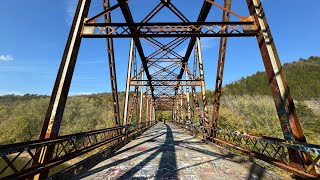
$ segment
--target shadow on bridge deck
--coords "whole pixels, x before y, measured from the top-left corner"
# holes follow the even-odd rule
[[[219,153],[219,151],[196,138],[187,134],[181,129],[173,124],[165,124],[159,123],[115,153],[113,157],[96,163],[97,165],[73,178],[76,179],[168,179],[172,180],[177,179],[265,179],[279,179],[275,175],[268,173],[256,165],[249,162],[230,153],[226,154]]]

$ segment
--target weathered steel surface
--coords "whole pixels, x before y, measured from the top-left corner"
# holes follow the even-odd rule
[[[257,36],[256,36],[265,68],[269,83],[269,87],[272,94],[280,122],[283,134],[286,141],[290,141],[307,142],[303,132],[298,115],[297,115],[286,77],[282,66],[278,54],[264,11],[260,0],[247,0],[247,4],[251,15],[255,17],[259,32]],[[289,152],[291,161],[295,164],[301,168],[304,161],[309,161],[308,155],[304,158],[300,158],[301,156],[300,152],[294,150]]]
[[[188,23],[136,23],[129,25],[125,23],[89,23],[84,25],[84,28],[89,29],[89,28],[93,31],[83,31],[81,36],[85,38],[103,38],[107,37],[118,38],[124,38],[155,37],[161,38],[176,37],[247,37],[254,36],[258,33],[254,31],[246,31],[241,27],[247,27],[247,25],[252,25],[255,23],[252,21],[243,22],[226,22],[196,23],[198,22]],[[104,33],[106,29],[110,33]],[[128,31],[133,28],[135,31]]]
[[[227,48],[227,37],[221,37],[220,39],[220,43],[218,61],[216,77],[215,88],[214,94],[213,109],[212,123],[212,127],[217,128],[218,119],[219,115],[220,101],[222,91],[222,87],[224,70]],[[230,13],[227,11],[231,9],[231,4],[232,0],[224,0],[224,6],[225,10],[223,12],[222,21],[229,22],[230,18]],[[213,132],[211,132],[211,136],[214,136]],[[226,32],[229,29],[225,29]]]
[[[67,161],[91,151],[102,146],[111,146],[126,140],[126,138],[142,131],[152,126],[154,122],[150,123],[132,124],[125,126],[121,126],[105,129],[62,136],[52,140],[48,139],[13,144],[0,146],[0,157],[7,162],[8,165],[0,166],[0,178],[9,179],[22,179],[29,178],[36,174],[48,171],[49,169]],[[47,149],[48,147],[52,148],[52,155],[48,161],[40,161],[36,155],[43,149]],[[29,161],[17,163],[21,157],[26,159]],[[126,134],[118,134],[123,129],[125,129]]]
[[[110,81],[111,85],[111,89],[113,100],[114,120],[115,127],[116,126],[122,125],[120,121],[119,99],[118,94],[117,82],[116,63],[114,52],[113,38],[108,38],[106,39],[107,47],[108,59],[109,67]],[[107,12],[104,16],[105,23],[110,23],[112,22],[111,15],[111,11],[108,11],[110,4],[110,0],[103,0],[103,7],[105,11],[103,12]],[[110,33],[110,32],[107,28],[105,31],[106,33]]]
[[[231,0],[225,0],[223,7],[212,0],[204,1],[197,20],[192,22],[169,0],[161,0],[157,6],[139,23],[135,22],[130,10],[130,5],[127,0],[117,0],[117,4],[111,6],[108,0],[102,0],[103,6],[103,11],[91,17],[87,17],[91,0],[79,0],[78,5],[61,63],[40,137],[39,144],[31,151],[28,143],[22,144],[20,148],[24,147],[32,160],[32,166],[27,165],[20,171],[5,154],[1,154],[3,161],[7,163],[6,167],[14,172],[12,176],[17,175],[22,172],[26,174],[36,174],[42,171],[42,175],[35,178],[46,178],[49,169],[59,162],[63,162],[69,158],[55,157],[56,140],[60,141],[58,134],[78,53],[82,38],[106,38],[107,42],[108,58],[112,93],[113,97],[114,120],[117,130],[117,136],[130,131],[124,127],[120,128],[116,125],[130,124],[134,120],[141,122],[144,115],[144,122],[149,125],[156,121],[156,111],[171,111],[174,122],[186,125],[193,125],[189,129],[205,134],[207,140],[213,140],[218,143],[222,143],[302,176],[315,176],[320,157],[318,153],[318,147],[308,144],[297,144],[297,142],[306,142],[278,55],[260,0],[247,0],[250,16],[242,16],[230,10]],[[216,129],[219,112],[219,108],[227,44],[227,37],[241,37],[243,36],[256,36],[269,81],[269,86],[272,93],[278,114],[285,140],[276,140],[264,137],[241,135]],[[200,37],[221,37],[215,90],[213,120],[209,123],[208,114],[204,73],[204,61],[202,57]],[[113,38],[131,38],[123,118],[123,122],[120,121],[119,102],[118,98]],[[180,22],[149,22],[165,7],[181,20]],[[222,9],[222,22],[208,22],[207,17],[213,6]],[[63,150],[67,145],[71,147],[71,152],[76,151],[86,152],[97,146],[77,147],[77,143],[71,140],[61,143]],[[169,170],[161,167],[161,162],[167,161],[177,158],[177,168],[180,161],[179,156],[174,158],[171,153],[170,158],[159,159],[160,166],[156,173],[155,177],[164,177],[163,172]],[[119,8],[125,22],[111,23],[111,11]],[[162,148],[167,148],[166,141],[175,143],[171,135],[167,134],[168,139],[161,144],[153,146],[158,154],[165,154]],[[139,55],[142,68],[138,73],[135,49]],[[134,175],[139,171],[134,169],[120,175],[124,177]],[[188,64],[192,51],[194,56],[192,69]],[[189,39],[189,43],[184,53],[177,50],[185,47],[184,43]],[[193,103],[190,107],[189,90],[191,86]],[[130,90],[134,86],[134,92],[130,108]],[[138,96],[139,88],[143,89],[145,85],[147,89]],[[199,99],[196,86],[200,86],[201,91]],[[107,135],[104,140],[109,140],[115,136]],[[237,21],[229,22],[231,14]],[[197,174],[185,178],[198,178]],[[18,159],[22,151],[16,151]],[[117,143],[124,139],[116,137]],[[64,150],[71,158],[80,154],[70,155]],[[164,127],[159,127],[161,132],[165,131]],[[140,96],[140,106],[136,105]],[[144,103],[147,111],[142,110]],[[171,126],[166,126],[168,133]],[[171,166],[168,173],[173,172]],[[271,154],[270,149],[276,150]],[[180,175],[176,174],[171,177],[177,177]],[[212,169],[207,169],[210,174]],[[111,169],[110,173],[115,173]],[[104,18],[102,22],[100,18]]]
[[[42,128],[40,135],[40,140],[52,138],[56,138],[58,136],[62,119],[69,90],[78,54],[81,42],[81,32],[83,24],[84,19],[87,17],[90,6],[91,0],[80,0],[78,4],[73,22],[66,45],[61,62],[53,90],[48,108],[44,122]],[[35,156],[39,159],[38,162],[46,162],[50,160],[53,154],[53,147],[49,146],[48,147],[41,149]],[[48,175],[48,171],[43,171],[40,175],[36,176],[35,179],[40,178],[44,178]],[[33,165],[35,165],[33,161]]]

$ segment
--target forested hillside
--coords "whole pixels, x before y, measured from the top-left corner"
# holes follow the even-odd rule
[[[254,75],[240,80],[225,86],[223,90],[223,95],[221,102],[220,118],[218,123],[219,127],[247,133],[258,134],[282,138],[280,124],[276,112],[274,104],[267,85],[267,79],[264,72],[259,72]],[[297,109],[307,140],[311,143],[320,144],[320,75],[320,57],[311,57],[307,60],[301,59],[296,62],[284,64],[284,67],[295,102]],[[0,144],[5,144],[25,141],[37,139],[38,137],[50,98],[47,96],[43,96],[27,94],[23,96],[10,95],[4,96],[0,96]],[[111,127],[113,122],[113,109],[110,92],[100,94],[76,96],[69,97],[67,103],[61,127],[60,134],[61,135]],[[207,91],[210,119],[212,115],[212,109],[213,91]],[[123,112],[124,92],[119,93],[120,107],[120,112]],[[167,114],[157,114],[163,117],[171,118],[171,112]]]
[[[22,96],[17,96],[13,95],[5,96],[0,96],[0,144],[4,144],[25,141],[37,139],[42,126],[42,123],[44,119],[50,98],[51,97],[46,96],[30,95],[29,94]],[[111,94],[105,93],[103,94],[99,94],[79,96],[73,96],[68,98],[60,132],[60,135],[82,132],[97,129],[112,127],[113,112],[111,98],[112,98]],[[123,102],[123,93],[120,93],[120,101]]]
[[[282,138],[281,130],[270,90],[268,86],[268,81],[265,72],[257,72],[256,74],[239,80],[227,85],[223,89],[222,106],[220,123],[220,127],[230,129],[256,134],[261,134],[278,137]],[[320,76],[320,57],[311,56],[309,59],[301,59],[295,62],[287,63],[283,65],[284,70],[287,78],[291,93],[295,101],[297,111],[306,136],[308,141],[312,143],[320,144]]]
[[[295,62],[287,63],[283,65],[291,92],[295,100],[304,100],[316,98],[320,98],[320,57],[312,56],[307,59],[301,59]],[[270,93],[268,86],[268,81],[265,72],[258,72],[253,75],[239,80],[225,86],[224,91],[229,94],[238,95],[248,94],[249,95],[269,95]]]

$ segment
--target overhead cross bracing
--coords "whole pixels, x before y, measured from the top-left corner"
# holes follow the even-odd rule
[[[250,36],[255,36],[254,23],[253,19],[241,17],[237,22],[230,22],[226,21],[216,22],[205,21],[213,4],[208,1],[204,1],[197,19],[197,21],[191,22],[188,17],[181,12],[171,1],[160,1],[141,21],[135,20],[130,10],[130,2],[118,1],[118,4],[108,6],[104,11],[93,17],[86,20],[84,24],[81,36],[85,38],[133,38],[134,42],[133,48],[138,52],[142,63],[142,71],[130,78],[130,86],[149,86],[149,91],[154,101],[164,103],[160,99],[175,96],[180,97],[182,95],[180,86],[185,86],[188,88],[191,86],[202,86],[201,81],[204,81],[204,76],[200,74],[195,74],[200,70],[199,66],[203,67],[202,60],[197,65],[193,65],[194,70],[187,65],[191,54],[196,44],[196,40],[199,40],[199,47],[195,51],[201,51],[200,41],[199,37]],[[99,22],[99,17],[108,12],[113,11],[119,7],[124,16],[125,22],[121,22],[109,23]],[[160,22],[156,15],[165,9],[171,12],[173,21],[167,22]],[[144,80],[138,79],[144,74],[148,77]],[[181,53],[181,48],[185,49],[189,41],[188,49]],[[184,72],[188,77],[188,81],[182,76]],[[154,103],[157,107],[159,103]],[[150,52],[147,56],[146,51]],[[174,101],[178,101],[177,97]]]
[[[277,166],[302,177],[313,178],[319,178],[320,149],[318,145],[307,144],[295,107],[267,20],[260,0],[242,0],[248,10],[244,16],[232,11],[232,0],[213,0],[191,1],[199,4],[198,14],[183,12],[179,7],[187,6],[187,1],[163,0],[146,1],[138,0],[102,0],[102,11],[90,7],[91,3],[97,3],[97,0],[79,0],[75,15],[54,87],[42,130],[38,141],[25,142],[1,147],[1,157],[7,164],[4,169],[0,170],[0,175],[8,169],[12,169],[13,173],[9,174],[8,178],[28,178],[43,179],[47,177],[50,169],[64,162],[87,153],[97,148],[105,147],[112,152],[124,145],[157,122],[156,113],[160,111],[170,111],[172,115],[172,121],[195,134],[200,134],[205,142],[211,142],[240,151],[246,154]],[[237,38],[239,37],[249,37],[257,39],[263,61],[283,134],[284,139],[279,139],[256,135],[251,135],[218,129],[220,101],[222,90],[223,77],[227,51],[228,38]],[[106,40],[114,116],[114,127],[105,129],[63,136],[58,136],[79,49],[83,38],[102,38]],[[213,112],[209,112],[206,93],[203,51],[201,43],[203,38],[215,38],[220,37],[213,105]],[[119,62],[115,53],[114,41],[119,38],[126,38],[130,40],[126,79],[126,85],[123,112],[120,112],[118,92],[116,64]],[[21,168],[16,167],[14,161],[22,154],[30,156],[30,160]],[[132,13],[135,5],[144,7],[147,12]],[[219,18],[209,16],[213,11],[221,13]],[[89,10],[96,10],[93,15],[89,14]],[[212,119],[209,119],[209,113],[212,113]],[[153,7],[148,7],[154,3]]]

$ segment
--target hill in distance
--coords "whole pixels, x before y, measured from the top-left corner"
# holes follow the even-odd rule
[[[283,66],[288,82],[290,90],[294,99],[297,100],[306,100],[318,98],[320,97],[320,57],[316,56],[312,56],[307,59],[301,59],[297,61],[283,64]],[[265,72],[258,72],[251,76],[246,77],[229,84],[224,87],[224,91],[226,94],[239,95],[245,94],[252,95],[271,95],[268,85],[267,77]]]
[[[223,90],[223,96],[221,100],[220,118],[217,125],[221,128],[253,134],[258,134],[275,137],[283,138],[273,99],[270,92],[265,72],[257,72],[256,74],[239,80],[225,86]],[[320,79],[320,57],[313,56],[307,59],[301,59],[295,62],[284,64],[284,68],[293,97],[296,102],[297,111],[306,136],[309,143],[319,144],[320,140]],[[0,96],[0,144],[5,144],[33,140],[37,139],[40,131],[49,102],[50,98],[49,96],[27,94],[23,96],[10,95]],[[60,131],[60,135],[75,133],[110,127],[113,125],[112,95],[109,93],[101,93],[99,94],[72,96],[68,99]],[[207,91],[209,112],[210,120],[212,115],[213,91]],[[120,112],[123,112],[124,92],[119,92],[120,108]],[[159,113],[159,116],[163,117],[167,115]],[[167,121],[171,120],[169,114]]]

